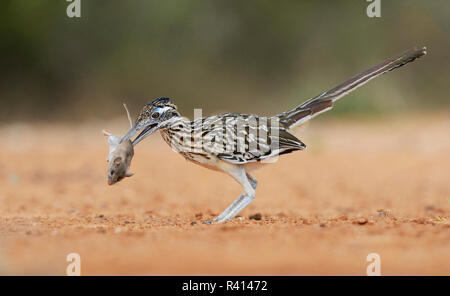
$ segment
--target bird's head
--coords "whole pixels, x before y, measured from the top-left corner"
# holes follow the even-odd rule
[[[137,133],[141,131],[139,135],[132,141],[133,146],[135,145],[148,136],[158,130],[164,127],[167,122],[172,118],[180,115],[178,111],[176,106],[171,102],[169,98],[158,98],[147,104],[143,108],[139,114],[134,124],[126,134],[121,140],[121,142],[129,140]]]

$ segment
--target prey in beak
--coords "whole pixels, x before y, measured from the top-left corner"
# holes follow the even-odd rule
[[[107,181],[108,185],[112,185],[122,180],[126,177],[130,177],[135,174],[129,171],[134,152],[133,146],[130,140],[120,143],[120,136],[113,135],[103,130],[104,135],[108,137],[109,149],[109,153],[107,158],[108,166],[107,177]]]
[[[134,150],[131,141],[121,141],[121,136],[113,135],[107,131],[103,130],[103,134],[108,137],[109,151],[107,159],[108,165],[107,177],[107,181],[108,185],[112,185],[120,181],[126,177],[130,177],[135,174],[129,171],[132,159],[134,155]],[[133,126],[132,121],[127,107],[124,103],[123,105],[126,111],[130,126]]]
[[[130,124],[130,130],[122,137],[113,135],[103,130],[104,135],[108,137],[109,147],[109,154],[107,159],[108,163],[108,171],[107,176],[108,184],[112,185],[134,174],[129,171],[130,164],[134,154],[134,146],[151,134],[167,125],[173,117],[180,116],[175,105],[167,98],[159,98],[145,105],[139,114],[134,125],[131,119],[127,108],[125,104],[124,105]],[[131,138],[138,134],[134,139]]]

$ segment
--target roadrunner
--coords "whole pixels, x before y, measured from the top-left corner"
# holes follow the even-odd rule
[[[225,172],[236,180],[243,188],[243,193],[216,218],[205,223],[220,223],[231,219],[254,200],[257,181],[250,173],[255,169],[281,155],[305,149],[305,144],[292,134],[289,130],[306,122],[319,114],[331,109],[335,101],[376,77],[402,66],[426,54],[426,48],[414,48],[394,58],[389,59],[353,77],[341,84],[303,103],[292,110],[270,117],[264,117],[255,115],[231,113],[194,119],[190,120],[181,116],[176,107],[169,98],[159,98],[145,105],[130,129],[120,142],[128,141],[136,134],[140,132],[132,142],[134,146],[154,132],[159,130],[163,138],[173,149],[190,161],[210,169]]]

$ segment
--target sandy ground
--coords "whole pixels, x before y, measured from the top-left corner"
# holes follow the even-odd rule
[[[204,225],[200,223],[218,214],[240,194],[240,186],[227,176],[189,163],[170,149],[157,134],[136,147],[132,168],[136,175],[113,186],[106,185],[106,164],[107,142],[100,132],[103,127],[122,134],[128,126],[126,121],[106,123],[80,123],[78,127],[39,125],[13,125],[0,127],[0,273],[25,275],[46,274],[64,275],[67,266],[66,255],[74,252],[80,254],[82,275],[111,274],[130,275],[214,274],[325,275],[335,274],[366,275],[368,253],[378,253],[381,259],[381,273],[385,275],[450,275],[450,115],[442,114],[425,119],[421,116],[410,116],[394,120],[352,120],[344,122],[317,120],[297,133],[308,146],[308,150],[284,156],[278,162],[255,173],[259,183],[255,202],[242,212],[240,218],[220,225]],[[261,220],[249,219],[249,215],[261,214]]]

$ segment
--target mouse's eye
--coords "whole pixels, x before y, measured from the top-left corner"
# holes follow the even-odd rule
[[[161,115],[157,112],[153,113],[152,113],[151,117],[154,119],[156,119]]]

